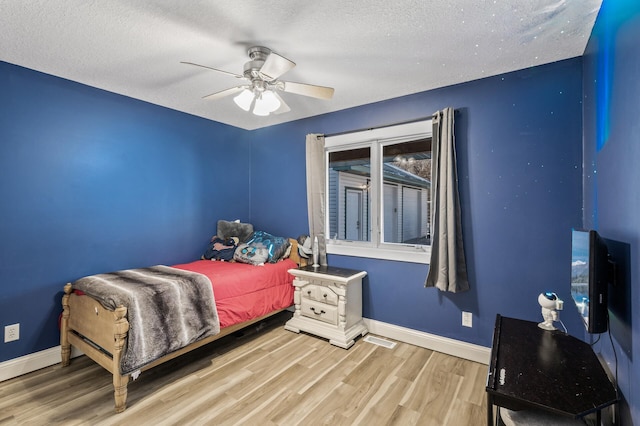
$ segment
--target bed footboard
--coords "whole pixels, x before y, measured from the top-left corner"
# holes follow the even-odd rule
[[[129,328],[129,324],[126,318],[127,311],[126,307],[119,307],[113,311],[106,309],[91,297],[85,296],[79,296],[73,293],[71,283],[64,286],[64,295],[62,299],[63,312],[61,323],[61,354],[63,366],[68,366],[70,362],[71,346],[75,346],[86,355],[99,364],[113,375],[113,380],[116,412],[122,412],[126,409],[127,387],[130,375],[122,375],[119,368]]]

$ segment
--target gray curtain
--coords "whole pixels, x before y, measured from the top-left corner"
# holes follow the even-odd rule
[[[326,172],[324,145],[324,136],[317,134],[310,134],[306,136],[306,162],[307,196],[309,227],[309,234],[312,238],[317,237],[319,249],[319,265],[327,265],[326,246],[325,236],[324,232],[325,216]]]
[[[432,185],[431,189],[432,205],[432,231],[431,258],[425,287],[435,287],[443,291],[456,292],[461,292],[469,290],[468,278],[463,244],[455,149],[454,124],[454,109],[447,108],[434,114],[433,118],[432,153]]]

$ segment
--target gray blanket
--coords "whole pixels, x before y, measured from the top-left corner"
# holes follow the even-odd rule
[[[110,273],[94,275],[82,278],[73,283],[73,288],[82,291],[96,299],[107,309],[114,309],[119,306],[124,306],[128,309],[127,318],[130,324],[130,329],[120,368],[122,374],[130,373],[155,360],[162,356],[208,336],[216,334],[220,331],[219,322],[211,282],[205,275],[160,265],[147,268],[126,270]]]

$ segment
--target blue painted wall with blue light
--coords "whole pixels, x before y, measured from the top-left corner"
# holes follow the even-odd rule
[[[20,341],[0,344],[0,362],[58,345],[59,337],[57,323],[63,284],[88,274],[162,263],[178,263],[199,257],[214,230],[217,217],[249,219],[249,176],[234,173],[245,169],[250,147],[246,132],[241,130],[12,65],[0,61],[0,201],[0,325],[20,323]],[[225,184],[233,173],[233,185]]]
[[[619,411],[619,424],[627,425],[640,424],[640,316],[637,309],[640,305],[640,194],[636,186],[640,180],[640,78],[640,3],[636,0],[604,0],[602,7],[584,56],[584,148],[585,162],[584,185],[584,227],[597,229],[600,234],[609,240],[609,248],[618,264],[618,283],[610,289],[610,309],[611,339],[604,338],[593,348],[601,354],[612,372],[617,371],[621,400]]]

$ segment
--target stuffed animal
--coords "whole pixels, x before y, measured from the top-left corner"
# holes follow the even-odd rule
[[[202,258],[209,260],[216,260],[229,261],[233,260],[234,254],[238,244],[239,240],[237,237],[232,237],[225,239],[223,239],[217,236],[213,236]]]

